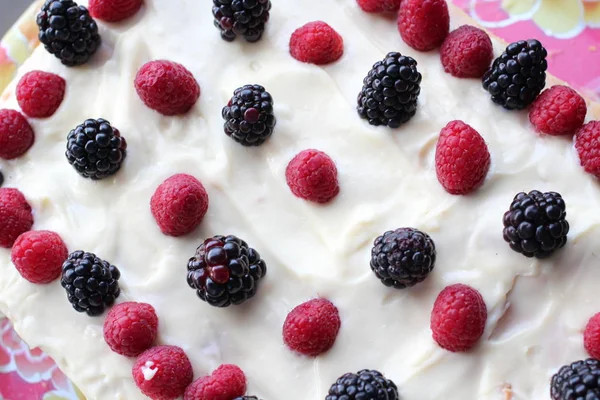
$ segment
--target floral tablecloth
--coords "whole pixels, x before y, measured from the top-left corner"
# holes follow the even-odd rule
[[[593,98],[600,100],[600,0],[452,0],[483,26],[509,42],[532,37],[540,39],[549,52],[550,72]],[[38,349],[30,349],[16,334],[7,319],[3,319],[0,313],[0,400],[84,400],[83,396],[69,381],[48,356]],[[37,0],[0,42],[0,92],[15,76],[18,66],[22,64],[38,44],[34,16],[42,1]]]

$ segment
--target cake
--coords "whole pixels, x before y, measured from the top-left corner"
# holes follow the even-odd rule
[[[574,130],[563,136],[536,133],[527,111],[507,110],[493,102],[480,79],[455,77],[445,71],[438,51],[415,39],[408,25],[399,36],[395,13],[366,13],[354,0],[274,2],[267,17],[235,33],[212,15],[209,0],[147,0],[121,21],[105,22],[80,10],[83,29],[89,29],[84,51],[58,58],[40,46],[2,97],[0,109],[25,111],[16,86],[29,71],[42,71],[60,76],[44,93],[64,93],[64,98],[37,118],[26,118],[35,138],[17,158],[1,161],[5,188],[18,188],[33,211],[33,221],[19,230],[53,231],[51,257],[65,261],[61,271],[42,277],[14,267],[10,240],[0,248],[0,306],[24,341],[47,352],[89,399],[147,399],[135,382],[150,383],[159,372],[146,352],[137,359],[113,352],[103,332],[105,321],[127,312],[112,303],[137,302],[150,304],[158,318],[158,336],[142,347],[161,344],[168,359],[193,368],[193,379],[219,375],[239,378],[238,366],[246,377],[247,395],[265,399],[351,399],[340,394],[362,379],[376,388],[380,400],[545,399],[578,370],[597,377],[597,360],[559,369],[589,357],[582,338],[587,322],[599,310],[593,297],[600,277],[596,256],[600,190],[593,168],[573,145]],[[410,70],[414,105],[383,119],[357,107],[357,95],[371,96],[362,84],[375,63],[389,58]],[[552,248],[529,247],[508,231],[526,196],[564,209],[553,221],[562,221],[562,231]],[[247,256],[243,296],[221,296],[196,275],[214,247]],[[467,189],[441,168],[437,159],[445,129],[464,132],[479,158]],[[376,263],[386,244],[405,239],[420,246],[412,262],[417,266],[405,280],[396,279]],[[98,302],[78,304],[70,276],[85,262],[97,270],[107,288]],[[290,54],[290,38],[299,27],[323,19],[334,32],[319,26],[331,41],[323,54],[307,55],[314,46]],[[110,164],[94,169],[78,162],[77,137],[88,132],[111,147]],[[468,329],[472,338],[445,338],[441,324],[462,319],[440,314],[453,307],[453,295],[477,309]],[[144,85],[157,69],[177,77],[178,96],[156,100]],[[297,338],[298,318],[313,310],[324,315],[317,345]],[[257,102],[247,120],[266,122],[251,135],[232,122],[240,112],[233,109],[244,94]],[[185,221],[170,215],[178,187],[191,192],[198,206]],[[216,252],[210,280],[234,273],[236,260]],[[450,31],[473,21],[449,4]],[[318,163],[320,183],[306,190],[311,161]],[[586,122],[600,118],[600,105],[588,102]],[[500,57],[508,45],[492,36],[493,58]],[[588,399],[599,398],[597,386],[586,381],[590,388],[578,388]],[[24,251],[31,237],[17,239],[13,253]],[[100,8],[81,0],[96,15],[111,20]],[[496,97],[507,108],[526,108],[528,104],[512,104]],[[202,400],[200,388],[192,388],[189,397]],[[545,88],[563,83],[548,75]],[[154,320],[143,337],[153,339]],[[583,151],[596,151],[590,138]],[[239,380],[223,389],[237,391]],[[364,9],[377,2],[359,1]],[[167,65],[147,64],[166,59]]]

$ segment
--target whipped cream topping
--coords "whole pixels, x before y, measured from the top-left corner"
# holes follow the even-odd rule
[[[152,380],[158,371],[158,367],[152,368],[156,365],[151,361],[147,361],[141,368],[142,373],[146,381]]]

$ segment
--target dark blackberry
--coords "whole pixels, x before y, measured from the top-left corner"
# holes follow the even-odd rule
[[[70,164],[76,169],[78,173],[84,177],[96,180],[102,179],[114,174],[119,170],[123,161],[126,157],[126,153],[127,144],[125,138],[121,137],[118,129],[111,126],[110,122],[103,119],[89,119],[69,132],[67,139],[67,149],[65,154]]]
[[[254,396],[241,396],[243,397],[238,397],[233,400],[261,400],[258,397]]]
[[[204,301],[213,306],[220,307],[226,307],[232,304],[238,305],[253,297],[256,293],[259,282],[265,275],[267,271],[266,264],[257,251],[249,247],[246,242],[232,235],[226,236],[217,235],[204,241],[204,243],[197,248],[195,256],[189,260],[188,265],[187,281],[189,286],[197,291],[197,295]]]
[[[261,37],[265,29],[265,25],[269,19],[271,4],[271,0],[213,0],[213,6],[212,10],[214,18],[214,24],[221,32],[222,39],[231,42],[239,35],[243,36],[248,42],[257,42]]]
[[[400,398],[396,385],[392,381],[387,379],[378,371],[365,369],[355,373],[347,373],[340,377],[330,388],[325,400],[399,400]]]
[[[398,289],[407,288],[423,281],[434,268],[436,257],[435,244],[428,234],[412,228],[400,228],[394,231],[386,232],[375,240],[371,253],[371,268],[378,278],[388,287],[392,286]]]
[[[4,176],[1,170],[0,173],[0,188],[3,185],[4,181]]]
[[[73,0],[46,0],[37,17],[37,24],[39,28],[39,39],[49,53],[54,54],[64,65],[71,66],[81,65],[87,62],[100,46],[101,40],[96,22],[90,15],[86,7],[77,5]]]
[[[96,316],[100,315],[104,312],[105,308],[113,305],[116,299],[120,294],[120,289],[118,283],[120,277],[120,273],[117,267],[97,257],[95,254],[82,251],[75,251],[69,255],[68,259],[63,263],[62,270],[61,285],[65,288],[69,301],[77,312],[85,312],[90,316]]]
[[[531,39],[526,41],[519,41],[508,45],[505,51],[494,61],[492,67],[483,75],[483,86],[492,96],[494,102],[509,110],[525,108],[535,100],[545,86],[547,65],[547,51],[538,40]]]
[[[563,247],[566,243],[569,230],[569,224],[566,220],[566,205],[560,194],[553,192],[542,193],[535,190],[527,194],[522,192],[516,195],[508,211],[504,214],[503,221],[504,226],[503,235],[505,241],[509,243],[511,248],[515,251],[529,257],[543,258],[549,256],[556,250]]]
[[[225,133],[237,142],[245,146],[258,146],[265,142],[272,134],[276,123],[276,119],[273,113],[273,100],[270,94],[261,85],[246,85],[235,90],[233,96],[228,103],[222,110],[222,115],[225,121],[224,128]]]
[[[360,117],[367,120],[372,125],[386,125],[391,128],[397,128],[415,115],[417,106],[417,100],[420,93],[420,84],[423,76],[417,71],[417,63],[412,57],[404,56],[397,52],[391,52],[381,61],[375,63],[363,82],[363,87],[358,96],[358,105],[357,110]]]
[[[564,366],[552,377],[550,391],[552,400],[600,400],[600,361],[592,358],[585,360],[580,360]]]

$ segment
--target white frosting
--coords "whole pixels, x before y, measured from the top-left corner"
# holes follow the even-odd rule
[[[129,22],[100,26],[105,45],[90,65],[68,69],[40,48],[19,72],[39,69],[57,73],[67,79],[66,99],[51,119],[31,121],[37,137],[34,145],[22,159],[1,163],[7,186],[21,189],[35,210],[35,229],[50,229],[62,235],[70,250],[85,249],[117,265],[122,272],[120,301],[132,300],[152,303],[159,316],[159,343],[182,346],[192,361],[196,379],[224,363],[237,363],[248,376],[249,392],[266,400],[322,400],[331,384],[343,373],[372,367],[397,382],[404,400],[505,399],[505,388],[511,385],[515,399],[548,399],[549,377],[562,365],[585,356],[581,332],[588,318],[600,309],[594,297],[600,280],[598,249],[600,191],[596,180],[582,171],[569,139],[537,136],[533,131],[524,112],[508,112],[493,104],[477,80],[456,79],[443,72],[437,52],[419,53],[403,44],[393,18],[364,14],[352,0],[281,0],[275,3],[265,36],[258,44],[224,43],[213,26],[210,0],[146,0],[146,7]],[[0,250],[0,309],[11,318],[18,333],[32,346],[42,346],[90,399],[144,399],[131,378],[132,360],[111,352],[102,337],[103,317],[93,318],[73,311],[59,282],[41,286],[23,280],[10,262],[9,250]],[[216,309],[199,300],[186,283],[186,262],[205,237],[230,233],[241,236],[260,252],[270,268],[255,298],[242,306]],[[567,246],[547,261],[530,260],[512,251],[502,238],[502,216],[516,193],[533,189],[559,191],[565,199],[572,229]],[[423,80],[417,115],[398,130],[369,126],[355,111],[356,97],[371,66],[389,51],[400,51],[417,59]],[[486,184],[471,196],[448,195],[436,180],[433,155],[439,129],[452,119],[462,119],[478,130],[488,143],[493,162]],[[383,231],[409,225],[427,231],[436,242],[438,257],[435,269],[425,282],[409,290],[386,289],[368,268],[372,241]],[[459,355],[442,350],[432,341],[429,327],[430,309],[441,288],[460,281],[480,290],[490,311],[485,333],[478,347]],[[79,176],[64,157],[67,132],[89,117],[109,119],[127,139],[130,149],[123,169],[114,177],[97,183]],[[182,63],[195,74],[203,90],[195,109],[184,117],[164,117],[144,106],[131,84],[140,65],[161,57]],[[163,236],[150,214],[149,200],[157,185],[174,173],[191,173],[203,182],[212,202],[200,229],[182,239]],[[285,348],[280,331],[287,312],[300,303],[318,295],[332,300],[340,310],[342,326],[333,350],[317,358],[301,357]],[[260,148],[244,148],[223,134],[221,111],[235,88],[247,83],[261,83],[273,95],[278,123],[273,137]],[[341,193],[331,204],[320,206],[293,197],[283,174],[289,159],[306,147],[326,151],[337,162]],[[323,18],[344,37],[345,54],[337,63],[323,67],[299,63],[288,54],[288,39],[296,27]],[[17,108],[12,86],[0,107]],[[453,11],[452,26],[460,25],[462,16]],[[495,42],[497,56],[504,45]]]
[[[150,361],[148,361],[141,367],[141,371],[146,381],[152,380],[158,371],[158,367],[154,368],[153,367],[155,366],[154,362]]]

